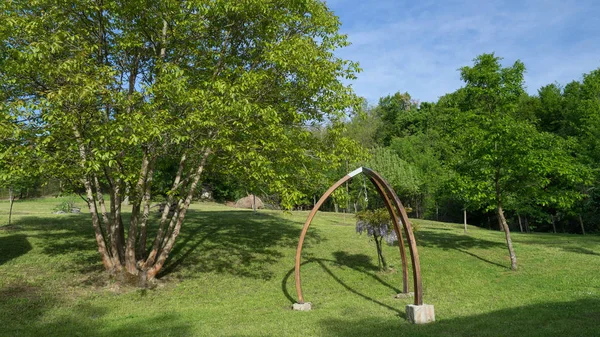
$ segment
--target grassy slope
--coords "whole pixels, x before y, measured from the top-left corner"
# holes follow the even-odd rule
[[[377,271],[374,243],[355,233],[352,216],[320,212],[311,228],[304,250],[303,281],[305,299],[314,303],[312,312],[294,312],[290,308],[295,298],[293,270],[295,246],[307,212],[295,212],[289,215],[274,211],[261,211],[258,215],[213,204],[195,204],[187,219],[176,247],[162,277],[163,284],[152,291],[121,287],[104,277],[88,214],[52,215],[51,210],[58,202],[55,198],[32,202],[16,202],[14,219],[17,229],[0,231],[0,335],[13,336],[55,335],[60,336],[113,336],[118,334],[160,336],[567,336],[598,336],[600,332],[600,236],[535,234],[513,234],[520,270],[511,273],[503,233],[470,227],[469,235],[463,235],[461,225],[415,220],[421,227],[416,236],[422,265],[425,303],[435,304],[437,323],[421,326],[410,325],[404,317],[404,307],[412,299],[393,299],[401,287],[401,276],[398,272],[382,273]],[[385,256],[397,269],[399,260],[397,247],[386,247]],[[0,223],[5,223],[7,203],[0,203]]]

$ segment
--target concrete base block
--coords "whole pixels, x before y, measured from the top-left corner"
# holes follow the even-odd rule
[[[401,299],[410,298],[414,297],[414,292],[408,292],[406,293],[398,293],[398,294],[394,296],[394,298]]]
[[[435,320],[435,316],[434,307],[435,306],[426,304],[420,305],[411,305],[406,305],[406,315],[408,320],[412,323],[419,324],[424,324],[436,321]]]
[[[294,303],[293,306],[293,310],[300,311],[309,311],[312,309],[312,305],[311,302],[306,302],[304,303]]]

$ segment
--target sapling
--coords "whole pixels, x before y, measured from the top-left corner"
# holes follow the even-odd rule
[[[366,232],[368,236],[373,238],[376,244],[379,268],[384,271],[388,269],[387,264],[383,255],[382,245],[383,239],[390,245],[398,240],[397,235],[391,223],[389,212],[384,208],[374,210],[364,210],[356,213],[357,222],[356,223],[356,231],[360,234]]]

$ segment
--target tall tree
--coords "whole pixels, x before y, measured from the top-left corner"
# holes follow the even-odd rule
[[[355,76],[356,64],[337,58],[332,51],[347,44],[345,37],[337,32],[341,23],[322,2],[314,0],[298,2],[253,0],[240,2],[190,0],[133,1],[105,0],[92,1],[16,0],[1,3],[0,76],[10,80],[9,96],[22,103],[16,110],[34,114],[43,128],[37,143],[45,148],[47,167],[83,184],[99,251],[106,269],[112,274],[131,276],[143,283],[157,275],[171,252],[207,163],[217,161],[228,174],[242,174],[248,182],[266,181],[288,206],[303,196],[292,184],[298,176],[310,175],[315,165],[302,165],[308,162],[327,163],[348,152],[351,144],[340,141],[342,132],[340,125],[346,111],[357,102],[351,90],[340,81]],[[158,223],[153,224],[150,215],[151,193],[158,157],[175,156],[177,164],[167,194],[168,200]],[[329,144],[314,136],[309,125],[328,124],[329,143],[338,144],[333,152]],[[127,190],[132,207],[129,225],[123,223],[122,203]],[[150,225],[156,225],[156,237],[152,240],[148,236]]]
[[[389,146],[393,138],[405,134],[410,134],[418,123],[419,115],[417,110],[418,102],[412,99],[408,93],[402,93],[398,92],[393,95],[389,95],[381,98],[378,105],[375,109],[376,114],[382,122],[379,127],[377,134],[379,144],[385,146]]]
[[[581,179],[568,152],[555,145],[560,141],[550,134],[539,132],[531,121],[530,116],[519,109],[519,103],[524,95],[523,76],[526,67],[518,60],[511,67],[501,67],[500,58],[492,54],[483,54],[476,58],[472,67],[464,67],[460,70],[465,86],[462,90],[459,117],[454,119],[454,131],[448,141],[457,151],[452,164],[458,174],[456,179],[455,190],[465,198],[467,202],[487,209],[495,209],[500,228],[504,231],[513,271],[517,269],[517,260],[505,214],[507,200],[531,190],[536,191],[547,189],[552,176],[574,181]]]

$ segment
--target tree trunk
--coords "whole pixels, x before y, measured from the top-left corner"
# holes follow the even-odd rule
[[[383,237],[379,237],[379,238],[375,235],[374,234],[374,238],[378,255],[378,265],[379,263],[381,271],[386,271],[387,269],[387,264],[383,255],[382,249],[382,245]]]
[[[166,232],[165,233],[169,212],[170,214],[170,209],[174,201],[173,193],[169,193],[168,199],[162,214],[157,234],[156,234],[152,249],[148,257],[144,263],[144,268],[153,264],[158,253],[160,246],[163,242]],[[180,159],[179,167],[172,186],[171,191],[172,192],[176,191],[180,186],[183,173],[187,159],[187,154],[183,153]],[[172,216],[171,220],[178,214],[181,204],[182,206],[181,200],[177,204],[177,208]],[[170,229],[171,224],[169,224]]]
[[[143,212],[139,228],[139,232],[138,245],[136,249],[136,259],[141,260],[146,258],[145,253],[146,255],[147,228],[147,224],[150,214],[151,192],[151,186],[153,178],[154,164],[156,156],[151,157],[151,164],[149,169],[147,175],[144,188],[143,203]]]
[[[10,202],[9,211],[8,224],[10,227],[11,223],[12,212],[14,201],[14,193],[13,188],[11,185],[9,188],[9,204]]]
[[[334,203],[335,214],[336,213],[340,212],[339,211],[339,207],[337,203]]]
[[[504,215],[501,203],[499,202],[497,208],[498,213],[499,225],[503,228],[505,235],[511,261],[511,269],[516,272],[517,268],[517,258],[513,247],[509,229]]]
[[[114,273],[114,265],[112,260],[107,249],[97,210],[93,194],[92,185],[89,178],[84,179],[84,184],[86,192],[88,206],[90,213],[92,217],[92,224],[95,232],[95,236],[98,246],[98,250],[102,257],[103,263],[106,269],[110,274]]]
[[[582,234],[585,235],[585,230],[584,225],[581,214],[578,215],[580,226],[581,226]]]
[[[436,202],[436,221],[439,221],[439,206]]]
[[[96,242],[98,246],[98,250],[102,258],[103,263],[107,271],[112,274],[115,270],[113,260],[106,246],[105,239],[97,211],[92,185],[93,185],[90,177],[86,176],[83,180],[86,193],[88,208],[92,218],[92,224],[94,229]],[[79,131],[74,125],[73,128],[73,134],[78,146],[78,150],[81,161],[81,167],[85,169],[85,165],[88,153]]]
[[[253,212],[256,213],[257,213],[256,202],[256,198],[255,194],[252,194],[252,202]]]
[[[184,200],[180,199],[178,207],[178,212],[175,213],[171,222],[176,218],[175,224],[172,230],[168,230],[168,236],[167,234],[163,243],[161,251],[156,261],[146,272],[148,280],[154,278],[161,269],[172,249],[175,241],[178,236],[187,211],[188,210],[192,200],[194,192],[198,184],[206,164],[207,159],[211,152],[211,148],[206,148],[201,161],[197,167],[196,172],[191,176],[192,180],[187,191],[187,195]]]
[[[553,228],[553,233],[557,233],[556,228],[555,219],[554,215],[551,215],[551,220]]]
[[[388,269],[387,263],[384,257],[382,250],[382,243],[383,237],[381,237],[380,240],[379,246],[380,256],[381,260],[382,268],[383,271],[387,271]]]
[[[464,232],[466,235],[467,231],[467,212],[466,208],[464,209],[463,210],[464,226]]]
[[[519,226],[520,228],[520,232],[523,233],[523,228],[521,218],[519,214],[517,212]]]
[[[502,194],[499,182],[500,178],[499,170],[497,170],[495,176],[496,201],[497,205],[497,209],[498,221],[500,226],[504,231],[510,258],[511,262],[511,269],[515,272],[517,269],[517,258],[512,244],[512,240],[510,234],[510,230],[506,221],[503,210],[502,205]]]

